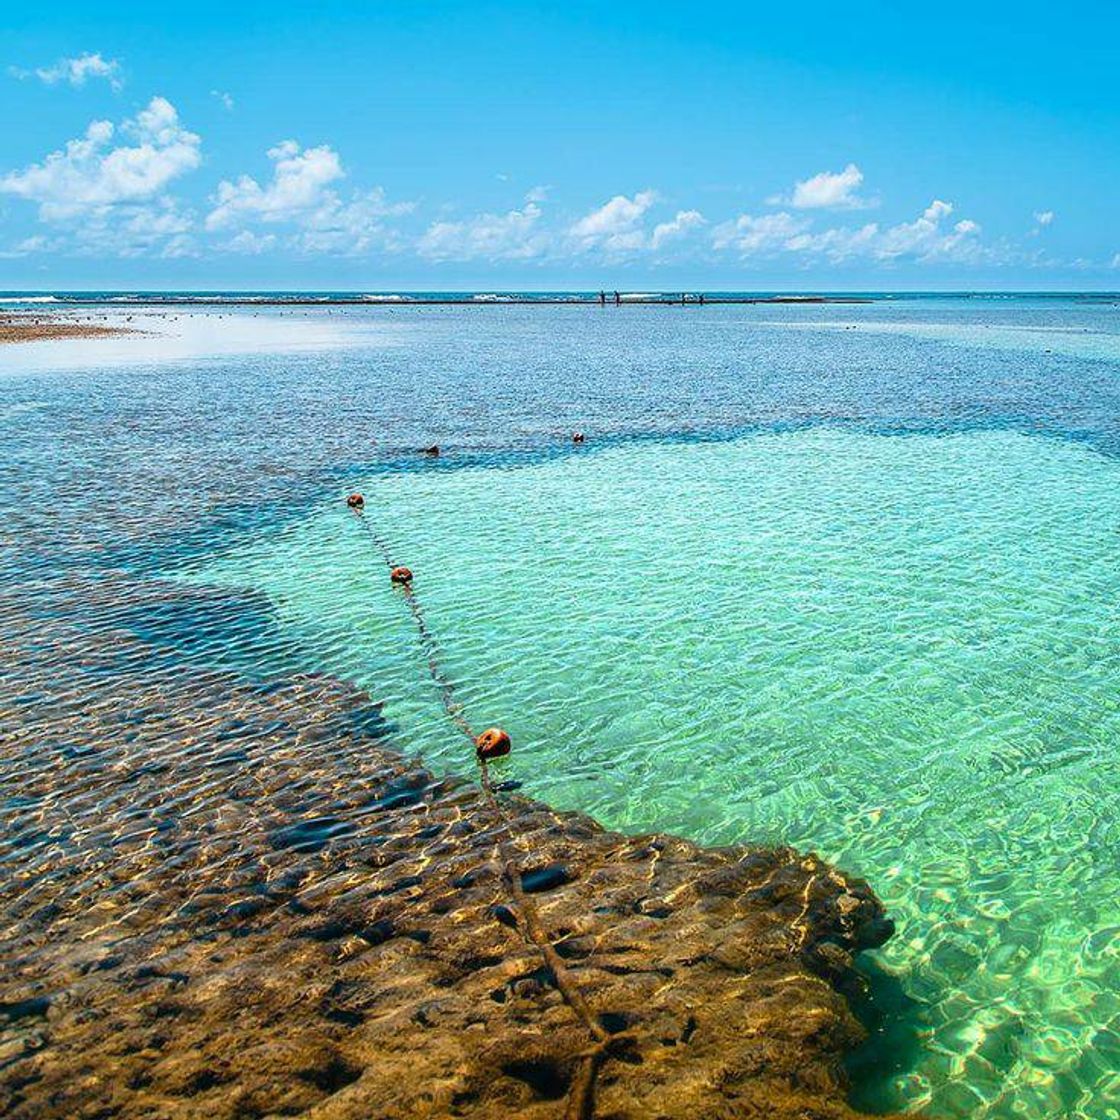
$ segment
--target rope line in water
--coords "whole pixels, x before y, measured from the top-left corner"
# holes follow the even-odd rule
[[[522,936],[538,950],[564,1001],[592,1036],[592,1045],[580,1054],[580,1067],[570,1086],[565,1114],[566,1120],[589,1120],[593,1117],[595,1084],[599,1070],[606,1059],[633,1047],[636,1039],[632,1032],[610,1033],[591,1009],[544,927],[537,908],[525,891],[521,874],[507,839],[501,838],[496,841],[502,870],[515,909],[523,917]],[[449,719],[476,748],[478,739],[441,665],[440,647],[426,619],[419,599],[412,585],[412,572],[395,564],[390,547],[363,513],[364,502],[355,503],[352,497],[348,502],[389,570],[393,581],[401,587],[427,659],[428,671],[439,692],[442,705]],[[482,789],[490,809],[504,827],[507,836],[513,837],[516,831],[513,820],[499,799],[492,785],[488,758],[475,748]]]

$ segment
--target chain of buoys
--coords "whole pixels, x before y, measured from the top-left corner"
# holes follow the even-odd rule
[[[504,878],[516,910],[523,916],[522,935],[537,948],[562,998],[591,1035],[591,1045],[580,1054],[580,1066],[570,1085],[565,1120],[589,1120],[593,1117],[595,1085],[600,1067],[609,1057],[632,1049],[637,1041],[632,1032],[610,1033],[591,1009],[545,929],[535,905],[525,892],[522,877],[508,839],[502,838],[496,841]],[[413,584],[413,571],[395,563],[387,542],[377,534],[371,522],[363,515],[364,497],[354,493],[346,500],[349,507],[357,514],[389,570],[391,583],[402,589],[427,657],[429,673],[438,690],[447,716],[472,743],[479,768],[481,785],[490,809],[505,827],[507,838],[514,834],[514,823],[496,793],[490,777],[489,761],[508,755],[512,746],[509,734],[501,727],[492,727],[476,735],[441,666],[440,649],[424,615]]]

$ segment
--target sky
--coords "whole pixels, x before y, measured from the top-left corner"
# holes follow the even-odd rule
[[[1073,8],[1021,2],[708,4],[414,2],[285,4],[197,2],[187,5],[61,3],[10,6],[0,21],[0,289],[599,290],[973,290],[1120,289],[1120,4],[1087,0]]]

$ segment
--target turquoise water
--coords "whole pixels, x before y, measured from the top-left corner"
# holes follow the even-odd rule
[[[898,935],[869,960],[871,1043],[853,1060],[854,1100],[861,1108],[926,1110],[935,1117],[1120,1117],[1120,620],[1120,330],[1109,302],[930,300],[892,306],[625,310],[607,315],[571,308],[361,310],[309,351],[225,354],[126,364],[52,374],[43,358],[0,381],[0,423],[12,454],[0,467],[0,509],[16,531],[0,571],[49,602],[52,584],[107,574],[229,588],[238,607],[219,618],[130,619],[125,603],[89,626],[140,626],[186,666],[215,663],[251,674],[317,669],[360,682],[380,702],[397,743],[437,766],[471,773],[470,754],[445,721],[406,607],[344,494],[363,490],[368,521],[416,573],[416,588],[472,723],[507,726],[516,746],[502,773],[555,804],[588,810],[616,828],[674,830],[705,842],[795,843],[867,877],[897,919]],[[413,454],[434,440],[446,446],[437,462]],[[586,428],[590,443],[573,449],[566,434]]]
[[[1086,1094],[1097,1117],[1120,1104],[1120,825],[1115,818],[1120,762],[1120,625],[1113,600],[1120,583],[1120,466],[1079,445],[1009,433],[878,438],[823,429],[721,442],[622,447],[519,469],[479,469],[360,478],[369,517],[417,574],[417,588],[472,719],[506,725],[518,746],[507,772],[556,805],[585,808],[623,830],[672,829],[714,844],[750,839],[810,847],[869,878],[898,919],[900,933],[878,960],[919,1005],[920,1050],[911,1067],[867,1092],[882,1105],[925,1106],[947,1115],[1054,1115]],[[470,772],[471,757],[447,726],[413,639],[409,614],[353,516],[334,501],[271,538],[195,570],[194,580],[265,589],[282,623],[325,666],[370,688],[410,743],[436,765]]]

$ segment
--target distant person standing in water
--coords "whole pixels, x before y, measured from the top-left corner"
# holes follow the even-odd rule
[[[604,290],[600,290],[599,295],[599,302],[600,306],[605,306],[606,298],[606,294]]]
[[[615,306],[619,306],[621,302],[620,294],[616,289],[613,294]]]

